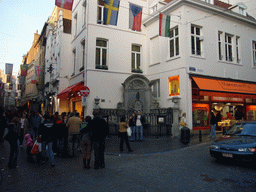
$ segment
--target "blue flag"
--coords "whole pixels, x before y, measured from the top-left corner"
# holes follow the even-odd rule
[[[104,9],[104,24],[117,25],[118,14],[119,10],[120,0],[105,0]]]

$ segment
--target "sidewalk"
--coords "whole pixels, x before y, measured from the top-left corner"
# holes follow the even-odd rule
[[[131,147],[133,151],[132,153],[129,153],[124,142],[124,152],[119,152],[119,138],[116,136],[108,137],[106,140],[106,150],[105,148],[106,155],[117,155],[124,154],[128,155],[129,154],[133,155],[140,154],[146,154],[164,152],[175,150],[195,145],[208,142],[212,142],[215,141],[211,138],[210,138],[208,134],[203,134],[202,136],[201,143],[199,140],[199,135],[192,135],[190,140],[190,144],[186,145],[180,142],[180,138],[178,137],[172,138],[171,136],[167,136],[158,138],[154,137],[147,138],[142,142],[137,141],[129,142]],[[217,138],[222,136],[222,134],[217,134]]]

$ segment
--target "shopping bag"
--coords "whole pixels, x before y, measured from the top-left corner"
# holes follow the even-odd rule
[[[131,136],[132,132],[130,127],[128,127],[127,130],[127,135],[130,136]]]
[[[35,141],[35,142],[32,148],[31,153],[32,154],[38,154],[39,150],[39,146],[38,141]]]

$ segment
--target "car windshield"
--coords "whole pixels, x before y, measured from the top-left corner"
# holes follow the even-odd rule
[[[236,124],[226,133],[229,135],[247,135],[256,136],[256,124],[254,123],[247,123],[243,124]]]

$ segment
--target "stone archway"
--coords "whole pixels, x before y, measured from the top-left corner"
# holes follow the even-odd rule
[[[152,93],[150,86],[150,82],[146,77],[142,75],[134,74],[129,77],[125,80],[123,84],[124,90],[123,96],[124,100],[122,104],[119,103],[119,104],[118,108],[122,108],[126,110],[130,110],[135,111],[140,110],[144,113],[149,113],[150,109],[157,108],[159,104],[153,104],[153,100]]]

